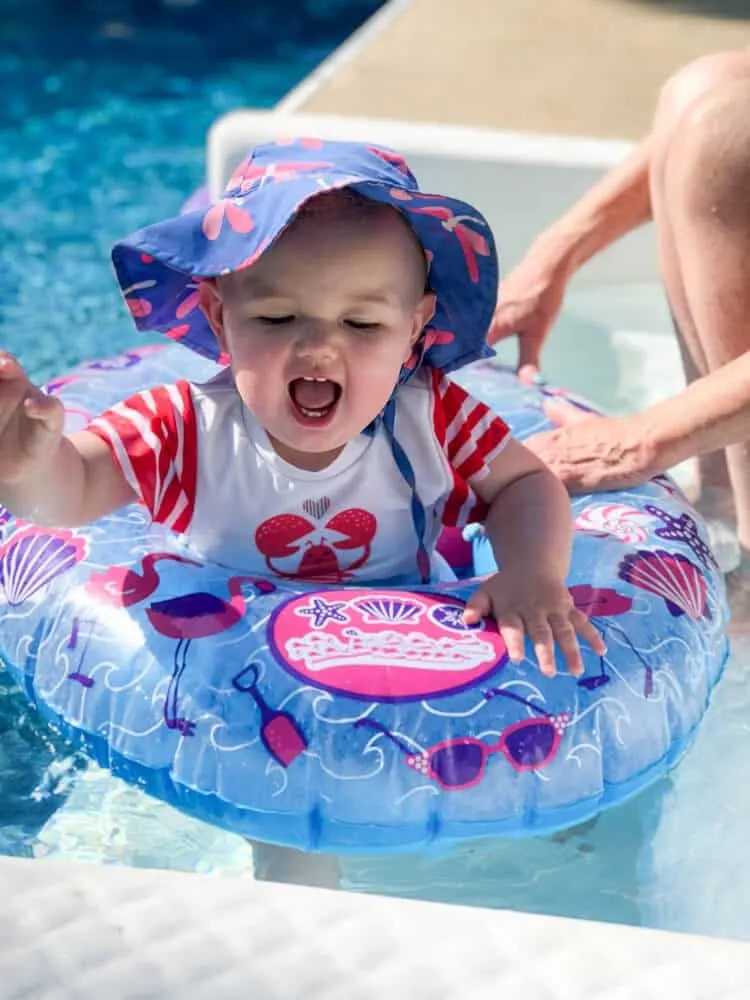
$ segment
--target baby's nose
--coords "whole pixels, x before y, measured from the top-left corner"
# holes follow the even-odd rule
[[[310,321],[306,324],[297,342],[297,352],[300,357],[321,359],[334,357],[338,349],[335,333],[331,330],[328,324]]]

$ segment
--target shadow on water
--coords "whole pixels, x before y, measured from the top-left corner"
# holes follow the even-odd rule
[[[670,13],[691,14],[715,19],[744,20],[750,19],[750,2],[746,0],[623,0],[628,4],[636,6],[645,6],[658,8]]]

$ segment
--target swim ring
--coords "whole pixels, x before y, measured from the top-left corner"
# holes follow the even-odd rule
[[[466,629],[459,616],[472,587],[470,580],[394,591],[372,586],[297,586],[281,579],[238,576],[200,561],[170,532],[152,524],[141,506],[131,505],[83,529],[57,530],[33,527],[0,510],[0,658],[45,718],[116,775],[202,820],[257,839],[310,850],[371,853],[491,835],[534,835],[573,825],[633,795],[673,766],[689,746],[719,677],[727,652],[723,582],[705,537],[704,526],[670,478],[658,477],[638,489],[574,499],[576,534],[570,587],[576,603],[595,618],[610,647],[604,659],[585,649],[585,676],[544,678],[531,658],[514,666],[492,621]],[[45,387],[64,401],[68,430],[79,429],[96,413],[136,390],[176,378],[209,379],[217,367],[176,345],[146,347],[77,368]],[[467,367],[458,380],[501,413],[521,438],[548,426],[542,405],[555,388],[524,386],[494,359]],[[462,573],[488,563],[480,533],[468,547],[448,536],[444,547]],[[311,510],[309,528],[326,541],[325,511]]]

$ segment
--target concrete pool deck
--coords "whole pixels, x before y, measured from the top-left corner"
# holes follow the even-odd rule
[[[675,68],[705,53],[750,45],[750,12],[746,0],[393,0],[317,73],[281,103],[288,109],[307,113],[338,114],[462,124],[512,130],[631,139],[636,139],[647,129],[660,85]]]

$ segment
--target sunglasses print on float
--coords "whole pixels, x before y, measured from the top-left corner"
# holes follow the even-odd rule
[[[495,743],[486,743],[475,737],[455,737],[440,742],[425,750],[416,750],[377,721],[367,718],[356,720],[353,728],[368,728],[382,734],[406,754],[405,761],[407,766],[435,782],[443,791],[466,790],[479,784],[486,774],[488,758],[494,753],[502,753],[516,772],[536,771],[549,764],[557,755],[563,731],[570,722],[570,713],[552,715],[520,696],[501,689],[490,689],[482,692],[486,701],[494,697],[503,697],[517,702],[536,713],[540,717],[523,719],[506,727]]]

